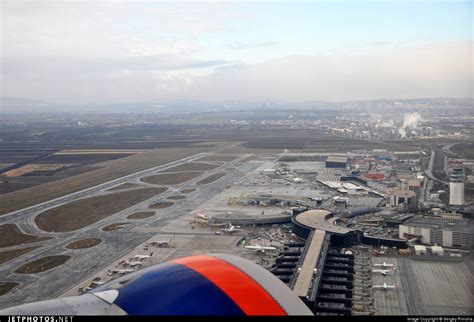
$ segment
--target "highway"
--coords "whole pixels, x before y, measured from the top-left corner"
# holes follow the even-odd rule
[[[436,153],[434,150],[431,150],[431,154],[429,163],[428,167],[429,168],[425,170],[425,173],[430,179],[441,182],[445,184],[448,184],[448,182],[441,180],[435,177],[432,172]]]

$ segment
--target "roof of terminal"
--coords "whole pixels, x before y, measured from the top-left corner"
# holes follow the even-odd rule
[[[332,215],[330,211],[322,209],[318,209],[314,210],[310,210],[299,214],[294,217],[294,220],[298,223],[313,229],[317,229],[332,233],[343,234],[350,233],[351,229],[346,228],[335,225],[331,219]]]
[[[324,241],[325,232],[320,230],[316,230],[312,236],[311,240],[309,241],[309,245],[300,271],[299,271],[295,286],[294,285],[293,291],[300,297],[304,297],[308,295],[309,288],[312,282],[314,271],[320,255],[322,246]]]
[[[343,163],[347,162],[347,157],[343,156],[328,156],[326,160],[326,162],[343,162]]]

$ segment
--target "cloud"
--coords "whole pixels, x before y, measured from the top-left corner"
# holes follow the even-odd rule
[[[214,68],[228,64],[228,60],[216,58],[200,58],[195,56],[203,49],[199,38],[205,35],[225,32],[231,29],[228,25],[233,17],[239,17],[228,4],[159,3],[147,1],[132,5],[118,1],[73,1],[1,1],[2,28],[1,33],[1,66],[0,70],[2,95],[29,98],[41,98],[54,101],[98,101],[146,98],[178,95],[192,83],[190,77],[207,75]]]
[[[472,42],[434,44],[429,46],[400,48],[390,51],[356,55],[341,54],[333,55],[294,55],[268,61],[263,63],[248,65],[239,65],[234,68],[217,69],[216,72],[199,80],[200,86],[192,94],[193,98],[204,97],[211,97],[215,99],[243,99],[258,100],[271,99],[292,101],[313,100],[345,100],[387,98],[442,97],[473,97],[472,76],[474,72],[472,64],[473,59]]]
[[[404,48],[382,53],[359,55],[294,55],[253,64],[223,60],[201,60],[167,57],[135,57],[77,61],[41,59],[36,59],[27,64],[21,60],[4,66],[8,82],[4,82],[4,92],[9,96],[21,96],[27,93],[26,97],[57,101],[113,102],[128,101],[161,101],[173,99],[226,100],[276,100],[289,101],[330,100],[334,101],[385,98],[444,97],[473,97],[472,42],[442,44],[422,47]]]
[[[428,97],[472,97],[473,93],[473,42],[440,43],[427,46],[391,45],[383,40],[368,47],[388,47],[384,50],[342,51],[325,54],[283,56],[275,59],[265,59],[266,48],[273,53],[276,43],[272,41],[250,42],[233,42],[226,35],[234,35],[239,21],[249,18],[233,8],[232,4],[223,3],[175,4],[145,1],[139,5],[131,5],[126,2],[116,6],[117,1],[99,2],[81,2],[19,1],[1,1],[1,87],[3,96],[39,99],[49,101],[114,103],[124,101],[163,101],[172,99],[231,100],[281,100],[285,101]],[[259,63],[249,64],[244,59],[259,47]],[[225,48],[233,50],[212,50]]]
[[[258,42],[254,43],[237,43],[230,45],[227,46],[228,49],[239,50],[252,49],[257,48],[268,47],[277,45],[277,43],[275,42]]]

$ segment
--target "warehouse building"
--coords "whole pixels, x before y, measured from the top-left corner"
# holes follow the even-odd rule
[[[326,168],[333,168],[346,169],[347,167],[348,162],[347,161],[347,157],[343,156],[328,156],[325,163]]]
[[[474,244],[473,240],[474,236],[474,226],[470,220],[463,219],[461,220],[447,220],[439,218],[425,218],[415,218],[404,223],[399,226],[399,238],[403,238],[406,239],[414,236],[419,238],[420,242],[427,245],[440,245],[444,247],[454,247],[466,249],[474,248]]]

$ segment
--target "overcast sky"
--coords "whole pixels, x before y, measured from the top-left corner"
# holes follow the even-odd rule
[[[270,1],[208,2],[113,1],[93,1],[1,0],[1,96],[44,100],[55,102],[90,103],[148,102],[178,99],[219,100],[270,100],[289,101],[435,97],[473,97],[473,5],[471,1],[330,1],[274,2]]]

